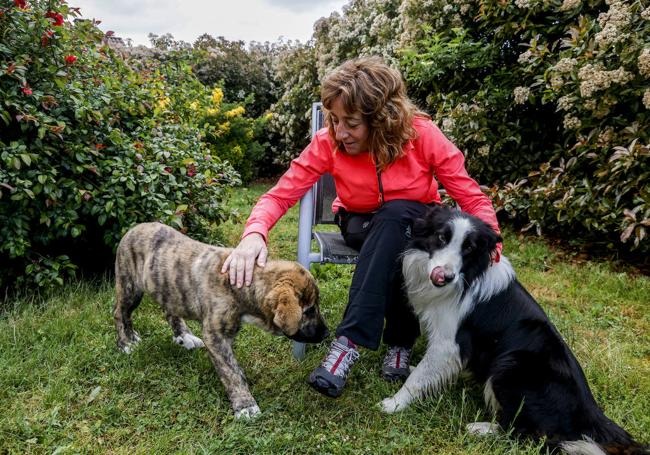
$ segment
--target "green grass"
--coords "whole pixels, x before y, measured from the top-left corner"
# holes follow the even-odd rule
[[[325,453],[536,454],[539,450],[532,443],[517,442],[503,435],[478,438],[465,434],[465,424],[478,420],[488,420],[479,386],[465,378],[438,396],[429,398],[396,415],[384,415],[375,405],[399,387],[381,380],[378,373],[383,352],[363,351],[343,397],[333,400],[320,396],[307,386],[305,379],[326,352],[326,343],[310,348],[303,363],[290,358],[290,340],[273,337],[254,327],[246,327],[238,337],[234,348],[263,414],[251,422],[234,421],[225,392],[204,351],[189,352],[172,343],[170,331],[158,307],[147,298],[133,319],[144,340],[130,357],[117,351],[111,312],[113,293],[110,281],[72,284],[41,302],[26,298],[11,302],[0,320],[0,453],[279,453],[318,454]],[[522,237],[506,231],[505,249],[520,278],[545,309],[569,343],[581,363],[598,402],[614,420],[647,444],[650,432],[650,278],[614,272],[607,264],[591,262],[573,264],[538,238]],[[325,265],[312,268],[321,288],[323,314],[332,329],[342,319],[352,267]],[[297,207],[292,209],[270,234],[270,253],[275,258],[296,258]],[[243,229],[243,219],[268,184],[238,190],[231,204],[241,209],[242,221],[221,227],[226,242],[235,245]],[[416,361],[425,347],[422,339],[416,346]]]

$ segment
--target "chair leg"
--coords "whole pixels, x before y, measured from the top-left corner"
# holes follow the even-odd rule
[[[306,352],[306,343],[304,343],[295,341],[294,340],[292,349],[292,353],[295,359],[301,361],[305,358]]]

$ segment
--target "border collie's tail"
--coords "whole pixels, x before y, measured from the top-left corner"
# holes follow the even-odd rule
[[[557,447],[569,455],[646,455],[650,454],[649,448],[638,443],[631,439],[625,443],[614,442],[599,444],[589,437],[585,437],[581,440],[571,441],[564,441],[557,444]]]

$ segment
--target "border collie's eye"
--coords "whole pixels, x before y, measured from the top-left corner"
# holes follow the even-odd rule
[[[445,244],[446,242],[446,240],[444,234],[440,233],[439,235],[438,233],[438,240],[441,244]]]

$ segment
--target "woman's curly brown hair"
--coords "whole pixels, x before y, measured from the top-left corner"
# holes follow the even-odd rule
[[[419,110],[407,96],[404,82],[400,72],[390,67],[380,57],[366,57],[347,61],[327,75],[321,85],[321,99],[325,112],[325,118],[331,137],[336,138],[329,111],[335,99],[340,98],[344,108],[348,113],[361,112],[369,128],[368,148],[379,169],[383,170],[403,155],[403,146],[417,136],[413,124],[413,117],[418,116],[429,118],[427,114]],[[340,143],[339,150],[344,150]]]

